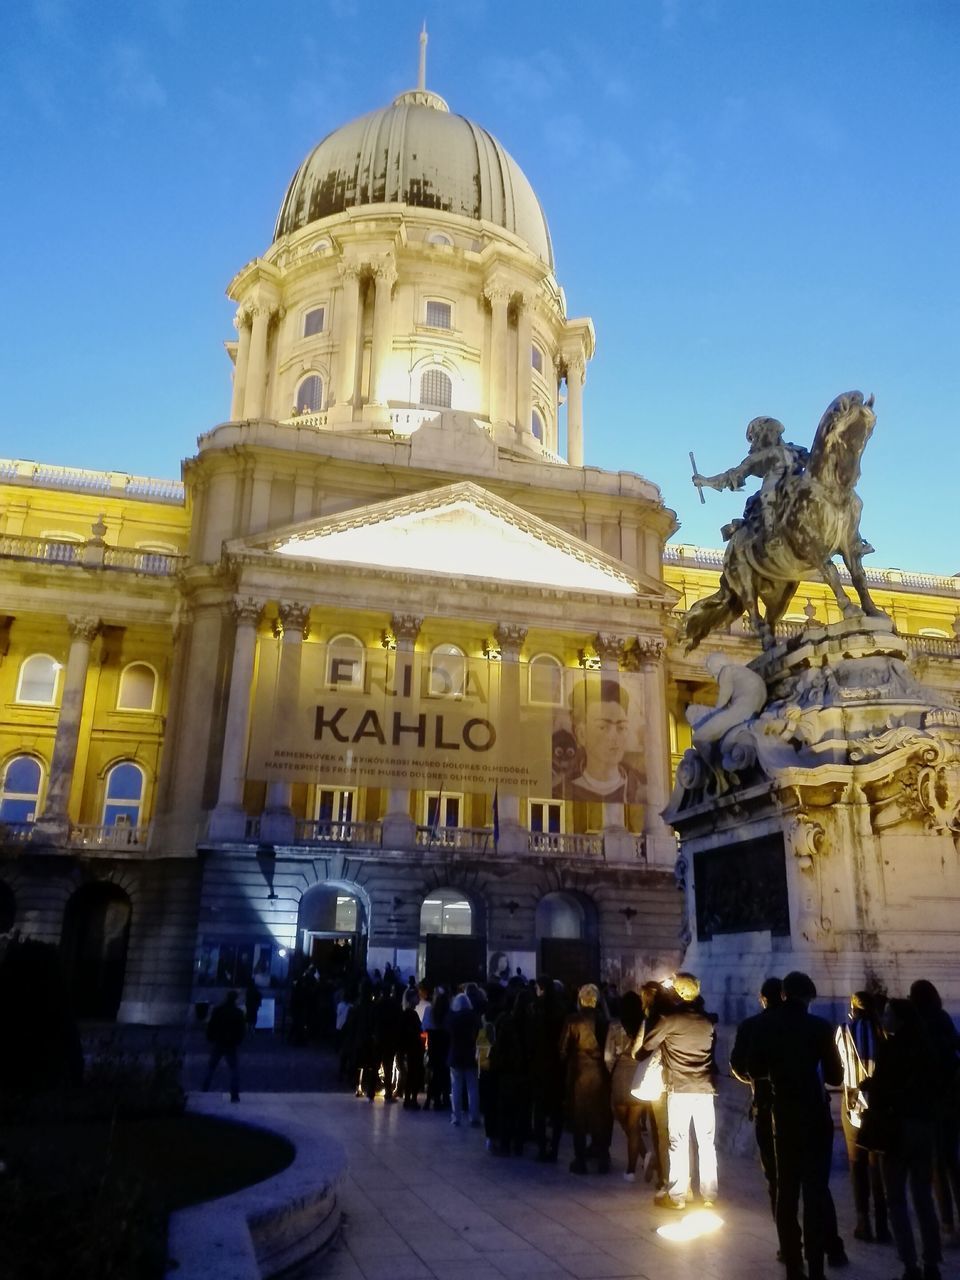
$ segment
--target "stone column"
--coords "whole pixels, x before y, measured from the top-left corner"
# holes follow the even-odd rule
[[[570,466],[582,467],[584,462],[583,439],[583,386],[585,379],[585,362],[581,354],[568,358],[566,367],[567,397],[567,459]]]
[[[383,848],[410,848],[414,846],[416,822],[410,813],[410,787],[391,787],[387,795],[387,811],[381,823]],[[402,687],[404,678],[403,670],[413,664],[415,643],[423,621],[422,617],[404,614],[392,616],[391,628],[397,644],[393,685],[394,689]]]
[[[244,397],[243,417],[247,419],[257,419],[263,416],[266,394],[267,342],[269,325],[272,312],[270,307],[261,303],[250,308],[252,322]]]
[[[531,299],[526,295],[522,295],[518,313],[517,338],[517,424],[522,432],[530,432],[532,424],[532,332]],[[545,438],[542,443],[547,444]]]
[[[391,257],[377,263],[374,269],[375,295],[372,339],[369,401],[372,406],[386,407],[388,398],[388,377],[389,359],[392,343],[392,290],[397,278],[397,270]]]
[[[669,801],[671,791],[668,716],[663,658],[666,643],[660,636],[641,636],[637,640],[636,652],[639,659],[643,688],[645,740],[646,795],[644,831],[648,864],[673,868],[676,859],[677,847],[673,832],[660,815]]]
[[[339,354],[336,379],[336,407],[344,420],[350,420],[357,395],[357,376],[360,309],[360,271],[358,265],[341,263],[338,268],[341,279],[341,312],[338,329]]]
[[[60,710],[54,742],[49,779],[44,809],[35,825],[31,839],[38,843],[66,843],[70,829],[69,806],[83,710],[83,703],[91,646],[101,624],[99,618],[84,616],[68,616],[67,623],[71,640],[68,658],[64,674]]]
[[[506,394],[507,328],[507,308],[510,294],[506,286],[495,284],[485,286],[484,293],[491,305],[492,319],[489,371],[488,413],[491,422],[505,421],[507,417]]]
[[[624,640],[618,634],[598,633],[593,640],[594,647],[600,659],[600,678],[611,680],[619,684],[621,659],[624,651]],[[605,848],[609,857],[610,851],[608,845],[626,834],[625,807],[623,803],[604,803],[602,807]]]
[[[500,733],[512,725],[519,725],[521,705],[521,673],[520,658],[527,631],[524,627],[513,624],[499,624],[495,630],[495,637],[500,648],[500,688],[498,714]],[[505,855],[525,854],[529,847],[529,833],[520,820],[520,796],[516,793],[498,793],[499,829],[498,854]]]
[[[280,603],[278,624],[281,630],[281,642],[275,696],[275,723],[290,723],[297,717],[300,691],[300,672],[303,641],[309,631],[310,606],[297,603]],[[295,838],[295,819],[291,805],[292,787],[291,782],[269,782],[267,789],[265,809],[261,822],[260,835],[261,842],[269,844],[292,844]]]
[[[243,802],[250,713],[257,638],[257,627],[263,606],[261,601],[250,598],[235,599],[233,608],[236,624],[235,643],[226,717],[218,799],[210,818],[209,835],[213,841],[238,841],[244,838],[246,818]]]
[[[242,418],[245,389],[248,371],[251,331],[251,317],[245,308],[241,308],[236,313],[234,324],[237,329],[239,341],[234,373],[231,409],[231,420],[236,421]]]

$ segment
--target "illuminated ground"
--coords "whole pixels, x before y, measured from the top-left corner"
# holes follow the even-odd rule
[[[701,1239],[672,1242],[657,1235],[657,1228],[679,1217],[654,1208],[648,1186],[623,1183],[622,1143],[614,1141],[614,1170],[608,1177],[569,1175],[569,1140],[560,1165],[536,1165],[531,1158],[494,1158],[484,1151],[482,1131],[452,1128],[445,1115],[412,1113],[342,1094],[247,1094],[233,1113],[266,1118],[280,1109],[295,1112],[299,1119],[337,1137],[347,1149],[351,1172],[345,1194],[346,1226],[336,1251],[289,1274],[296,1280],[475,1280],[624,1277],[633,1280],[779,1280],[784,1271],[775,1261],[776,1242],[758,1166],[751,1159],[721,1158],[721,1197],[716,1210],[724,1225]],[[836,1173],[832,1183],[852,1266],[832,1274],[858,1280],[889,1280],[901,1270],[891,1246],[865,1246],[853,1241],[846,1174]],[[944,1276],[952,1275],[950,1262],[959,1255],[948,1253]]]

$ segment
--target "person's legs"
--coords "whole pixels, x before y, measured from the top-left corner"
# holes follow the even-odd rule
[[[905,1268],[917,1268],[917,1253],[908,1211],[906,1194],[907,1180],[907,1165],[902,1158],[885,1153],[881,1157],[881,1167],[888,1209],[890,1225],[899,1257]]]
[[[788,1123],[783,1116],[777,1116],[775,1124],[776,1187],[776,1224],[781,1257],[788,1270],[788,1275],[798,1276],[802,1271],[801,1236],[798,1217],[801,1184],[800,1171],[800,1158],[798,1126]]]
[[[627,1172],[635,1173],[637,1164],[646,1153],[646,1146],[642,1129],[643,1107],[640,1103],[629,1104],[625,1109],[626,1113],[625,1122],[621,1121],[627,1137]]]
[[[890,1238],[887,1215],[887,1208],[878,1152],[868,1152],[868,1164],[870,1191],[873,1202],[875,1234],[875,1238],[878,1242],[887,1243]]]
[[[460,1125],[462,1112],[462,1100],[463,1072],[458,1068],[450,1067],[450,1087],[451,1123],[456,1126]]]
[[[239,1084],[238,1061],[238,1052],[236,1046],[224,1051],[224,1057],[228,1065],[230,1076],[230,1091],[231,1101],[235,1102],[239,1101]]]
[[[223,1054],[223,1050],[216,1046],[211,1049],[208,1062],[208,1067],[203,1086],[203,1092],[209,1091],[215,1070]]]
[[[761,1166],[767,1185],[772,1215],[776,1220],[776,1158],[774,1141],[772,1111],[769,1106],[757,1108],[755,1114],[755,1131]]]
[[[849,1174],[856,1221],[854,1237],[861,1240],[871,1240],[873,1236],[869,1213],[870,1186],[869,1173],[869,1153],[857,1145],[860,1130],[851,1123],[846,1105],[841,1105],[841,1120],[847,1153]]]
[[[667,1120],[669,1139],[669,1162],[668,1189],[670,1197],[677,1203],[685,1203],[689,1191],[690,1163],[689,1136],[692,1114],[691,1099],[697,1095],[672,1093],[667,1097]]]
[[[704,1093],[691,1095],[691,1113],[697,1145],[700,1188],[701,1197],[705,1201],[715,1201],[718,1194],[718,1170],[715,1137],[715,1103],[713,1094]]]
[[[932,1174],[936,1135],[934,1126],[907,1122],[906,1126],[907,1166],[910,1194],[916,1214],[920,1233],[924,1268],[933,1268],[942,1261],[940,1231],[932,1191]]]
[[[475,1067],[466,1069],[465,1078],[470,1119],[471,1125],[478,1126],[481,1118],[479,1098],[479,1092],[477,1071]]]

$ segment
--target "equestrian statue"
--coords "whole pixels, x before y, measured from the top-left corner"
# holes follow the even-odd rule
[[[761,489],[748,499],[742,517],[721,529],[727,544],[718,592],[694,604],[683,620],[688,653],[710,633],[746,613],[766,650],[775,644],[774,628],[783,615],[802,578],[818,573],[828,583],[845,618],[861,616],[886,617],[870,597],[862,562],[863,555],[874,549],[860,537],[859,525],[862,503],[854,488],[860,474],[860,458],[875,425],[874,399],[856,391],[838,396],[823,414],[810,451],[782,440],[784,426],[774,418],[756,418],[747,426],[748,454],[740,464],[713,477],[693,474],[693,484],[702,492],[702,488],[741,490],[748,476],[761,477]],[[859,607],[847,596],[832,558],[841,555],[859,599]]]

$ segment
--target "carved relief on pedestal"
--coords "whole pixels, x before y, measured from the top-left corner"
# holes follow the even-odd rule
[[[788,848],[798,860],[799,868],[806,873],[812,871],[815,857],[824,854],[825,829],[821,824],[804,815],[795,815],[785,826],[785,832]]]

